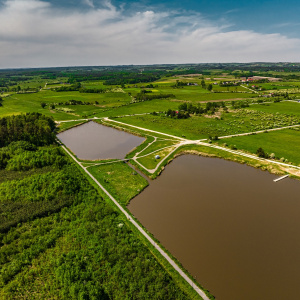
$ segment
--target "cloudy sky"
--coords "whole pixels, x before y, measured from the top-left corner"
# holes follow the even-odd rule
[[[300,5],[298,0],[261,0],[243,1],[231,0],[227,1],[215,0],[172,0],[163,1],[153,0],[131,1],[111,0],[0,0],[0,68],[68,66],[103,65],[178,63],[222,62],[287,61],[300,62]]]

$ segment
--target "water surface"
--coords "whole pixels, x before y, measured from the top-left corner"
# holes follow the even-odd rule
[[[57,135],[57,136],[79,159],[90,160],[103,159],[116,158],[121,159],[125,157],[127,153],[144,141],[144,138],[139,137],[125,132],[93,122],[89,122],[77,127],[72,128]]]
[[[200,157],[192,155],[186,155],[178,158],[168,165],[160,177],[154,181],[138,196],[132,200],[128,208],[141,222],[183,265],[201,284],[220,300],[254,300],[299,299],[300,287],[300,182],[288,178],[274,184],[273,179],[279,177],[254,168],[221,159]]]

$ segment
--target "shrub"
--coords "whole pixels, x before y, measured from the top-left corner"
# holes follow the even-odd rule
[[[269,157],[272,159],[276,159],[274,158],[276,157],[274,153],[271,153]]]
[[[256,153],[259,157],[264,158],[268,158],[269,156],[261,147],[257,149]]]

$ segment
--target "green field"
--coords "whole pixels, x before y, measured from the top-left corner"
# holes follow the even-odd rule
[[[252,153],[256,153],[257,149],[261,146],[268,154],[274,153],[277,158],[284,158],[293,163],[300,165],[300,131],[292,129],[288,129],[286,130],[282,130],[259,134],[246,136],[235,137],[226,139],[222,139],[219,144],[226,143],[229,145],[235,145],[238,149],[245,150]]]
[[[132,198],[141,192],[148,184],[147,180],[145,179],[124,162],[117,163],[109,164],[105,164],[89,167],[88,169],[91,173],[122,205],[126,206]]]
[[[161,115],[156,116],[152,115],[146,115],[120,118],[119,120],[122,122],[137,126],[143,127],[180,137],[185,137],[189,139],[204,139],[210,136],[223,136],[256,131],[265,130],[273,128],[300,124],[300,118],[287,115],[272,114],[263,112],[244,109],[240,109],[232,113],[222,113],[221,118],[198,116],[193,116],[187,119],[174,119]]]
[[[285,101],[281,102],[275,103],[270,103],[260,104],[250,105],[249,109],[266,112],[269,113],[276,113],[294,115],[300,116],[300,103],[298,103],[290,101]]]
[[[30,112],[39,112],[49,116],[53,116],[57,120],[61,120],[76,119],[85,116],[94,115],[98,112],[102,112],[107,109],[111,109],[128,103],[132,100],[127,94],[121,93],[113,93],[115,92],[99,94],[72,92],[56,92],[47,90],[36,93],[20,94],[13,94],[10,96],[3,99],[3,105],[0,109],[1,116]],[[64,105],[64,103],[71,100],[74,100],[93,103],[91,105]],[[42,102],[46,103],[47,105],[44,109],[40,106]],[[56,107],[53,109],[49,109],[49,104],[53,104]],[[63,112],[62,109],[68,109],[70,113]],[[96,100],[99,104],[94,104]]]

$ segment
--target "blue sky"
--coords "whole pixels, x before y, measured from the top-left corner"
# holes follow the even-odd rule
[[[299,61],[300,39],[300,5],[296,0],[278,1],[234,1],[206,0],[168,1],[146,0],[142,1],[96,0],[0,0],[0,68],[87,65],[146,64],[165,63],[237,62],[266,61]]]

